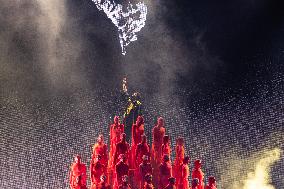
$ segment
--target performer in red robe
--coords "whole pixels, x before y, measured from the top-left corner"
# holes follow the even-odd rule
[[[199,189],[199,179],[197,178],[193,178],[192,183],[192,187],[191,185],[190,189]]]
[[[100,178],[100,182],[96,189],[111,189],[110,185],[107,184],[107,177],[104,175],[103,174]]]
[[[107,167],[108,159],[107,150],[107,146],[104,142],[104,140],[103,135],[99,135],[98,140],[97,138],[97,142],[98,143],[94,144],[93,148],[92,159],[95,159],[99,154],[100,156],[100,161],[105,167],[106,169]]]
[[[143,158],[142,156],[143,161],[139,166],[139,178],[138,176],[140,183],[140,188],[143,188],[144,185],[146,180],[144,179],[146,179],[146,175],[152,175],[152,167],[150,163],[149,162],[148,157],[147,155],[143,155]]]
[[[163,143],[161,147],[161,153],[162,151],[161,157],[165,156],[163,155],[168,155],[168,156],[170,159],[171,149],[169,141],[169,136],[167,135],[166,134],[163,138]]]
[[[115,166],[118,161],[118,158],[120,154],[124,154],[124,155],[127,161],[129,158],[129,145],[126,141],[126,135],[127,134],[123,133],[121,135],[121,141],[116,145],[115,152],[113,158],[113,166]]]
[[[189,165],[189,160],[190,160],[188,156],[186,156],[183,161],[183,165],[182,163],[180,171],[181,172],[180,177],[178,180],[178,188],[181,189],[189,189],[189,183],[188,178],[190,174],[189,166],[188,163]]]
[[[115,182],[114,186],[116,186],[113,188],[118,188],[122,183],[122,178],[125,174],[126,175],[128,176],[129,172],[129,167],[126,163],[127,158],[126,157],[124,154],[120,154],[119,157],[120,161],[116,164],[115,169],[115,174],[116,174],[115,178]]]
[[[179,137],[176,141],[176,147],[175,149],[176,153],[176,157],[174,163],[174,165],[173,174],[177,181],[178,182],[179,182],[180,174],[181,173],[180,170],[181,166],[183,163],[183,161],[185,153],[184,142],[183,138]]]
[[[194,168],[192,174],[192,179],[197,178],[199,181],[198,189],[204,189],[204,174],[201,169],[201,160],[197,159],[198,160],[195,160],[194,164]]]
[[[169,161],[169,157],[168,155],[164,155],[163,157],[163,161],[159,167],[159,182],[158,189],[163,189],[167,186],[168,182],[168,177],[169,179],[172,175],[172,167]]]
[[[149,161],[150,153],[150,148],[148,144],[147,143],[147,139],[146,135],[142,135],[142,139],[141,143],[140,143],[137,145],[135,159],[137,160],[135,161],[136,163],[137,168],[142,162],[143,160],[142,158],[145,154],[148,158]]]
[[[153,159],[152,157],[153,162],[155,165],[159,165],[161,162],[161,156],[162,152],[161,151],[161,147],[163,143],[163,138],[165,134],[164,120],[161,116],[158,120],[157,125],[153,128],[152,132],[153,136],[152,151]]]
[[[85,164],[81,163],[81,157],[78,155],[76,155],[74,159],[75,162],[71,165],[70,174],[70,185],[71,189],[79,189],[77,188],[82,187],[86,186],[86,178],[87,180],[86,172],[86,168]]]
[[[106,171],[105,166],[106,165],[102,164],[102,159],[100,155],[97,155],[96,159],[91,160],[90,168],[91,176],[91,189],[95,189],[99,184],[101,181],[101,176],[106,174]]]
[[[176,179],[174,177],[170,177],[169,179],[168,177],[168,183],[169,181],[168,185],[163,189],[176,189],[175,182],[176,184]]]
[[[81,175],[80,177],[79,175],[76,179],[75,183],[74,184],[74,189],[87,189],[86,185],[83,183]]]
[[[217,189],[217,186],[215,177],[211,176],[208,178],[208,184],[205,189]]]
[[[146,176],[145,174],[145,183],[143,188],[140,189],[154,189],[154,186],[152,182],[153,178],[151,174],[147,174]]]
[[[130,163],[132,168],[136,168],[136,159],[135,155],[137,146],[142,140],[142,135],[144,135],[144,118],[142,116],[138,116],[135,124],[132,125],[132,140],[131,155],[131,159]],[[139,165],[138,163],[137,167]]]
[[[120,124],[119,117],[117,116],[114,117],[114,122],[110,127],[110,144],[109,161],[108,165],[113,165],[113,159],[115,151],[115,150],[117,143],[119,143],[121,138],[120,138],[122,133],[124,133],[124,125],[122,124]]]
[[[131,189],[130,185],[128,184],[128,180],[129,180],[127,175],[124,175],[122,178],[122,183],[119,187],[118,189]]]

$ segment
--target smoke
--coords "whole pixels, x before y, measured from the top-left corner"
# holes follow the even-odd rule
[[[239,158],[240,155],[237,155],[233,152],[229,152],[230,156],[224,156],[222,164],[218,165],[217,169],[224,169],[218,171],[223,172],[220,179],[218,182],[220,188],[245,189],[276,189],[271,183],[271,177],[272,173],[270,171],[271,166],[279,160],[281,156],[281,152],[280,148],[275,148],[270,150],[263,150],[256,153],[251,153],[251,155],[244,158]],[[234,147],[234,151],[238,148]],[[277,173],[273,173],[273,175],[277,175]]]
[[[89,88],[85,72],[80,61],[81,53],[84,49],[80,35],[80,29],[77,24],[77,18],[70,16],[68,4],[65,0],[24,0],[20,1],[16,0],[6,1],[1,1],[1,17],[0,21],[1,25],[0,36],[0,63],[1,67],[0,74],[0,79],[2,91],[1,95],[21,100],[27,98],[39,99],[60,94],[70,94],[79,88]]]
[[[257,162],[254,171],[249,173],[248,176],[248,178],[244,181],[244,185],[243,189],[275,189],[275,187],[269,183],[270,179],[270,175],[269,170],[270,166],[278,160],[280,159],[280,149],[276,149],[278,148],[269,151],[265,152],[264,151],[263,157],[259,160]]]

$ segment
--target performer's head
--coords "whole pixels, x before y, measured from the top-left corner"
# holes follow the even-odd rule
[[[216,180],[214,176],[210,176],[208,179],[209,185],[215,185],[216,187]]]
[[[184,146],[184,139],[182,137],[178,137],[176,141],[177,145]]]
[[[174,177],[170,177],[169,179],[168,177],[169,184],[174,185],[176,183],[176,179]]]
[[[76,182],[79,186],[81,183],[82,177],[80,176],[82,175],[80,175],[76,177]]]
[[[81,156],[79,155],[75,155],[74,158],[74,160],[76,164],[80,164],[81,162]]]
[[[151,182],[152,184],[153,176],[152,175],[148,173],[148,174],[145,175],[145,181],[150,184]]]
[[[192,181],[192,187],[197,187],[199,184],[199,179],[198,178],[194,178]]]
[[[169,135],[165,135],[163,138],[163,142],[164,144],[169,143]]]
[[[99,153],[96,157],[96,161],[99,161],[103,158],[102,157]]]
[[[146,163],[147,163],[149,158],[148,157],[147,155],[143,155],[142,158],[143,162]]]
[[[97,139],[97,142],[101,144],[102,142],[103,144],[104,140],[103,135],[100,134]]]
[[[124,133],[122,133],[120,137],[122,142],[125,142],[126,140],[126,134]]]
[[[197,169],[201,168],[201,161],[202,160],[198,159],[194,161],[194,168]]]
[[[102,182],[106,182],[107,178],[105,175],[101,175],[100,178],[101,183]]]
[[[190,159],[189,156],[185,156],[183,160],[183,164],[189,164]]]
[[[125,162],[126,162],[127,158],[124,154],[120,154],[118,158],[120,161]]]
[[[146,143],[147,141],[147,136],[146,135],[142,135],[141,138],[141,143]]]
[[[144,124],[144,118],[142,116],[138,116],[136,121],[136,125],[139,125],[137,126]]]
[[[122,176],[122,182],[126,184],[127,182],[128,184],[128,180],[129,180],[127,175],[123,175],[125,176]]]
[[[119,123],[119,116],[115,116],[114,119],[114,123],[117,124]]]
[[[161,117],[159,117],[157,123],[158,126],[163,127],[164,127],[164,119]]]
[[[166,153],[163,157],[163,161],[165,162],[169,162],[169,160],[170,160],[168,155]]]

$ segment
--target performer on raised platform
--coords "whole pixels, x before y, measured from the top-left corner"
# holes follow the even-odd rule
[[[197,178],[193,178],[192,181],[190,189],[199,189],[199,179]]]
[[[114,122],[110,127],[110,145],[109,160],[109,164],[110,166],[113,165],[113,160],[114,154],[116,150],[116,145],[120,142],[121,138],[121,134],[124,133],[124,125],[122,124],[120,124],[119,117],[117,116],[114,117]]]
[[[120,186],[121,185],[123,181],[122,180],[123,176],[127,175],[128,177],[129,173],[129,167],[126,162],[127,160],[126,156],[124,154],[120,154],[119,156],[119,160],[121,160],[116,164],[115,169],[115,176],[116,174],[115,180],[115,188],[117,188],[116,186]]]
[[[100,178],[100,182],[97,188],[95,189],[111,189],[110,185],[108,184],[107,183],[107,177],[104,175],[103,174]]]
[[[175,182],[176,184],[176,179],[173,177],[169,177],[168,180],[169,183],[168,184],[164,189],[176,189]]]
[[[208,179],[208,184],[207,184],[205,189],[217,189],[217,185],[216,187],[217,183],[216,185],[216,180],[214,176],[210,176]]]
[[[99,154],[100,156],[100,162],[105,166],[103,167],[107,168],[108,162],[107,146],[104,142],[104,138],[103,135],[100,134],[97,140],[97,143],[93,145],[92,159],[95,159]]]
[[[161,147],[163,143],[163,138],[165,135],[164,119],[161,117],[159,118],[158,119],[157,124],[153,129],[152,133],[153,135],[152,151],[153,159],[152,157],[154,165],[159,165],[161,162],[161,153],[162,155]]]
[[[173,174],[177,181],[177,183],[179,183],[180,173],[181,173],[180,170],[182,163],[183,165],[184,154],[185,156],[184,140],[182,137],[178,137],[180,138],[177,138],[176,143],[176,149],[175,147],[176,157],[174,163]]]
[[[152,175],[152,171],[153,172],[151,164],[150,165],[148,157],[150,156],[144,155],[143,154],[142,160],[143,158],[143,162],[139,165],[139,178],[138,176],[139,180],[140,188],[143,188],[143,186],[145,183],[146,175],[150,174],[151,175]]]
[[[153,176],[150,174],[146,174],[145,176],[145,180],[144,187],[140,189],[154,189],[154,186],[152,182],[153,180]]]
[[[101,181],[101,177],[102,175],[106,175],[106,170],[105,166],[102,161],[101,155],[99,154],[98,154],[95,159],[92,159],[90,165],[90,169],[91,175],[90,173],[91,179],[91,189],[96,189]]]
[[[163,189],[167,186],[168,182],[168,177],[169,179],[172,175],[172,165],[171,167],[169,156],[165,154],[163,157],[163,162],[160,164],[159,169],[159,180],[158,189]]]
[[[141,143],[142,139],[142,135],[144,135],[144,118],[142,116],[138,116],[138,117],[135,124],[133,124],[132,129],[132,141],[131,152],[131,156],[130,167],[134,169],[138,166],[140,165],[138,164],[137,166],[136,161],[136,156],[135,158],[136,153],[136,149],[138,144]]]
[[[127,175],[124,175],[122,178],[122,183],[119,187],[118,189],[131,189],[131,187],[129,183],[129,179]]]
[[[201,160],[198,159],[194,161],[194,168],[192,174],[192,179],[193,179],[197,178],[199,181],[198,189],[204,189],[204,174],[201,169]]]
[[[189,156],[187,156],[183,159],[183,163],[181,165],[180,174],[181,172],[178,182],[178,189],[189,189],[189,183],[188,178],[190,175],[189,164],[189,160],[190,160]]]
[[[86,187],[86,182],[87,178],[86,173],[86,168],[85,164],[81,163],[81,159],[80,155],[76,155],[74,158],[74,163],[72,163],[70,170],[70,182],[69,180],[70,188],[73,189],[80,189]]]
[[[141,164],[143,160],[143,156],[146,156],[149,162],[151,155],[150,157],[150,148],[148,144],[147,143],[147,139],[146,135],[142,135],[142,139],[141,143],[138,144],[136,150],[135,156],[136,162],[135,160],[136,164],[136,168],[137,167]]]
[[[161,156],[163,157],[164,155],[168,155],[169,159],[171,154],[171,149],[169,141],[169,136],[167,135],[166,134],[163,138],[163,143],[161,147]]]
[[[121,141],[118,143],[117,144],[115,148],[115,152],[113,158],[113,166],[115,166],[118,161],[118,158],[122,153],[126,159],[127,162],[129,159],[129,149],[130,149],[129,145],[126,141],[126,135],[127,134],[123,133],[121,135]]]
[[[136,121],[138,117],[142,115],[142,104],[141,100],[140,95],[138,92],[135,92],[130,96],[131,95],[127,95],[127,106],[123,116],[124,117],[125,131],[125,132],[127,136],[127,141],[131,140],[130,139],[132,129],[132,125],[135,124]]]

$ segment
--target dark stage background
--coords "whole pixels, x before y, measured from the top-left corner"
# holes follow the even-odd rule
[[[255,167],[262,159],[263,165],[267,165],[271,178],[266,181],[277,189],[284,188],[284,163],[283,154],[284,128],[283,124],[284,100],[284,31],[283,4],[277,1],[224,1],[158,0],[154,1],[146,0],[148,11],[146,25],[138,34],[138,40],[128,45],[126,56],[122,56],[116,29],[104,13],[99,11],[91,0],[42,0],[0,0],[0,169],[0,188],[68,188],[68,179],[69,167],[73,160],[73,155],[79,153],[88,166],[91,153],[91,147],[99,133],[103,133],[108,141],[108,125],[116,114],[121,115],[122,102],[120,98],[121,81],[124,76],[128,78],[130,91],[138,90],[142,95],[147,135],[151,137],[151,130],[158,116],[163,116],[166,121],[166,128],[171,137],[171,143],[175,146],[175,139],[182,135],[186,141],[186,150],[192,159],[202,158],[206,178],[210,175],[216,176],[219,189],[251,189],[244,184],[249,178],[248,173],[258,172]],[[275,162],[269,159],[277,156],[273,149],[278,149],[282,152]]]

